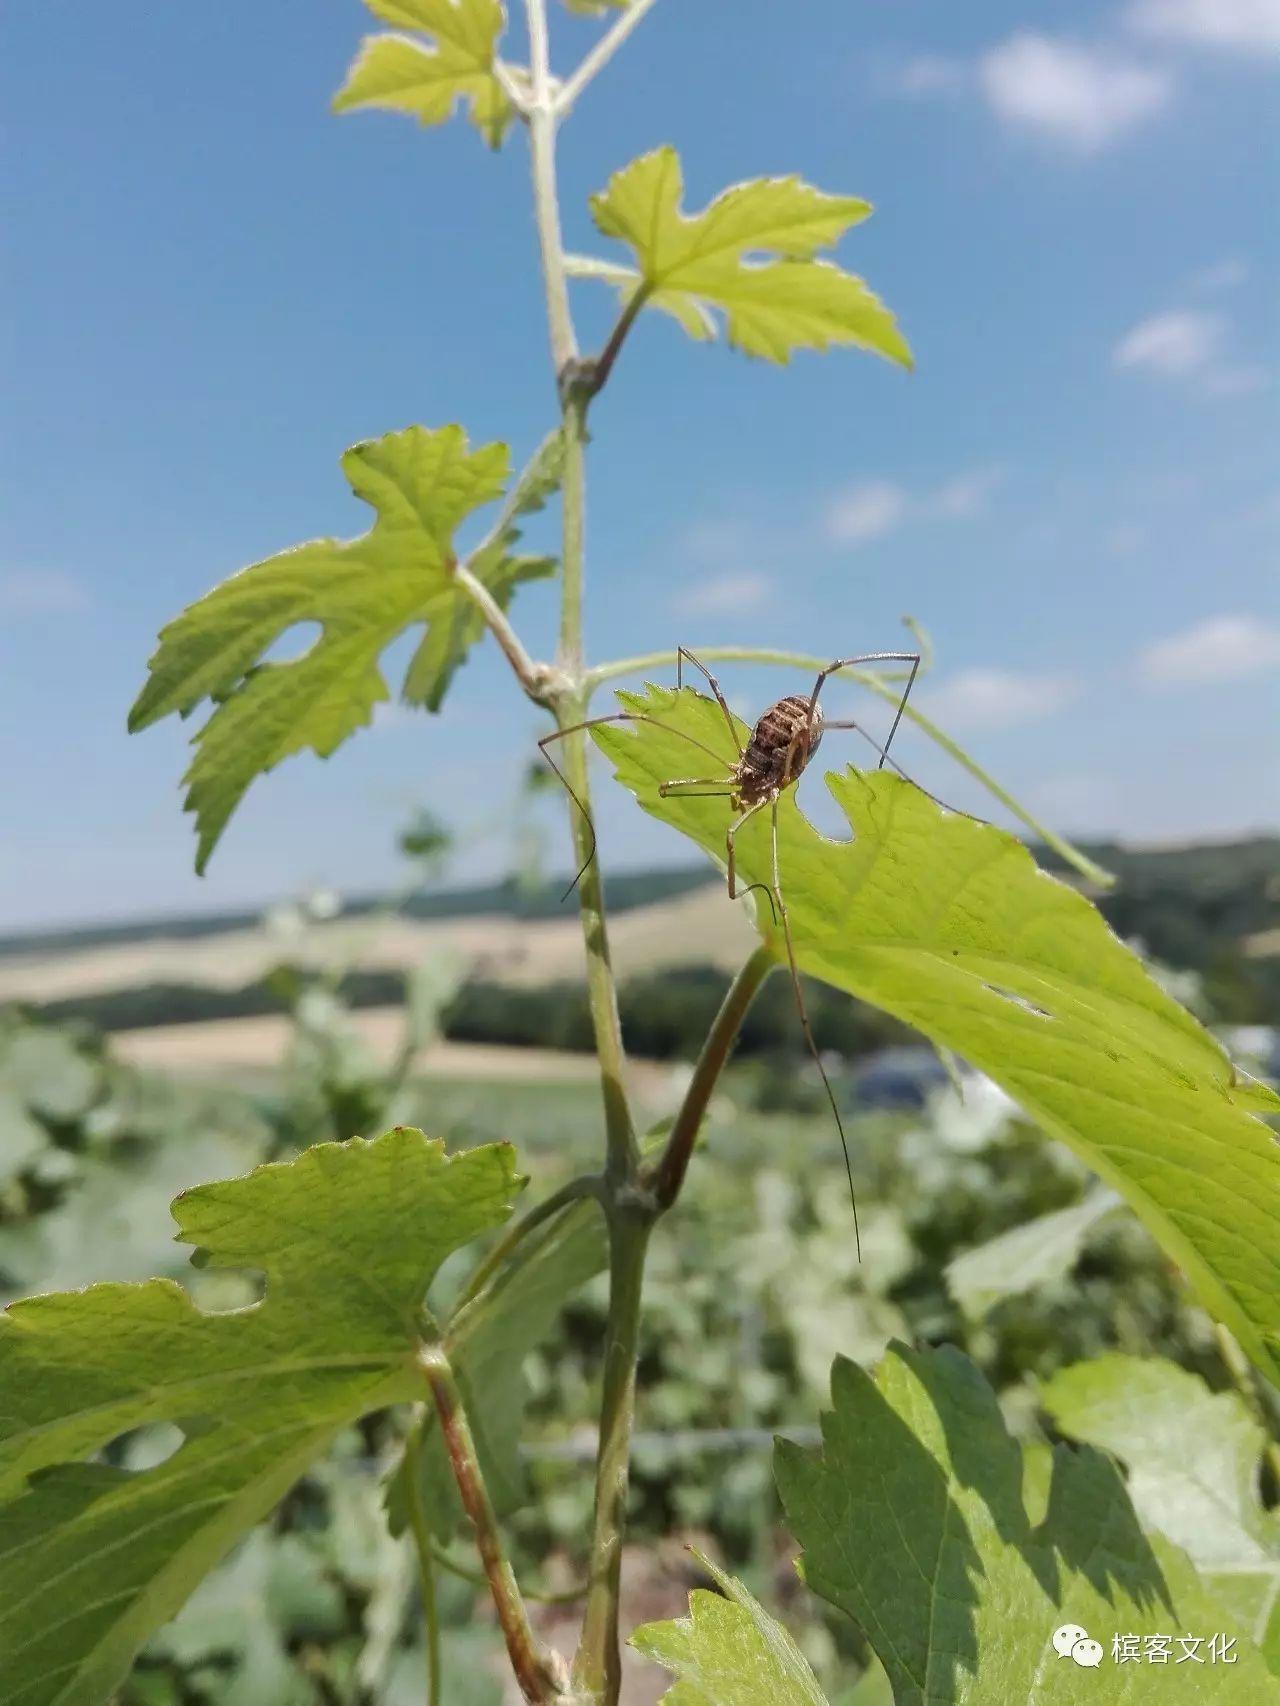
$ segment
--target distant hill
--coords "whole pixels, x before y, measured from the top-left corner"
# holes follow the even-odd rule
[[[1148,954],[1172,967],[1194,971],[1203,977],[1207,1001],[1218,1016],[1227,1021],[1280,1024],[1280,836],[1261,836],[1242,841],[1136,849],[1102,843],[1088,851],[1118,878],[1114,889],[1096,898],[1105,916],[1120,936],[1140,941]],[[1048,869],[1062,869],[1051,854],[1041,856]]]
[[[1110,841],[1081,844],[1083,851],[1118,877],[1121,892],[1134,896],[1164,893],[1196,896],[1200,904],[1216,896],[1249,915],[1232,933],[1239,935],[1275,927],[1280,906],[1280,836],[1259,836],[1243,840],[1137,848]],[[195,939],[257,927],[264,908],[246,911],[165,916],[0,934],[0,956],[23,956],[164,939]],[[568,875],[550,879],[536,890],[511,879],[485,885],[454,888],[417,895],[400,910],[405,917],[426,920],[489,916],[541,919],[563,916],[561,899]],[[608,887],[610,911],[619,912],[686,893],[708,882],[708,864],[702,863],[609,874]],[[387,903],[384,895],[343,897],[343,916],[364,917]],[[1061,875],[1070,870],[1050,848],[1032,847],[1039,864]],[[1264,916],[1267,885],[1272,884],[1269,916]]]
[[[0,958],[74,951],[89,948],[143,943],[159,939],[197,939],[257,928],[266,907],[248,911],[166,916],[0,934]],[[417,895],[399,909],[402,916],[423,920],[492,916],[537,919],[560,917],[564,911],[561,897],[570,879],[566,874],[532,890],[512,879],[486,885],[465,887]],[[706,862],[697,865],[610,874],[608,886],[610,910],[622,911],[679,895],[706,884],[710,877]],[[387,903],[386,895],[343,897],[342,916],[354,919],[372,914]]]
[[[393,918],[375,916],[383,902],[370,896],[345,905],[341,918],[313,931],[311,956],[319,963],[350,967],[342,986],[355,1006],[378,1006],[399,1001],[405,973],[426,957],[442,952],[462,966],[475,991],[457,1010],[458,1034],[485,1040],[516,1041],[550,1024],[554,1006],[557,1047],[580,1028],[579,998],[574,991],[581,955],[574,905],[561,903],[562,882],[533,893],[506,883],[419,896]],[[272,1013],[282,1006],[269,972],[285,951],[256,914],[145,921],[9,937],[0,942],[0,1000],[20,1000],[58,1018],[82,1017],[110,1030]],[[1095,897],[1113,929],[1171,967],[1195,971],[1202,979],[1211,1009],[1223,1022],[1280,1023],[1280,836],[1148,849],[1101,842],[1087,851],[1118,878],[1115,889]],[[753,933],[705,865],[625,873],[608,880],[619,976],[642,980],[645,1012],[661,1005],[661,976],[680,970],[719,975],[739,962]],[[1043,848],[1036,853],[1046,867],[1067,875],[1060,861]],[[502,1022],[490,1038],[485,1028],[502,1013]]]

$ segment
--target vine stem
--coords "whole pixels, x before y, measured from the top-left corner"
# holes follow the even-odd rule
[[[555,158],[556,119],[551,88],[545,0],[526,0],[533,95],[530,132],[536,222],[546,295],[551,351],[561,405],[564,454],[562,481],[562,594],[558,667],[573,687],[562,688],[555,699],[556,720],[562,729],[584,719],[578,683],[583,668],[582,619],[584,588],[585,478],[585,397],[567,383],[578,353],[570,312],[559,213]],[[638,1164],[638,1152],[624,1082],[624,1056],[598,861],[591,859],[592,836],[588,817],[570,807],[577,860],[586,867],[578,888],[587,967],[588,996],[601,1075],[608,1149],[606,1174],[614,1178],[634,1179]],[[579,733],[566,739],[566,772],[572,789],[590,813],[590,793],[583,736]]]
[[[590,788],[584,736],[580,731],[566,737],[565,772],[570,788],[583,809],[570,804],[575,859],[582,873],[578,885],[580,917],[586,958],[588,1000],[601,1078],[607,1141],[605,1188],[635,1180],[640,1158],[625,1086],[625,1059],[609,941],[602,881],[590,819]],[[580,656],[582,568],[581,410],[572,403],[565,413],[566,442],[563,541],[565,638],[569,656]],[[582,722],[587,712],[580,692],[563,693],[556,701],[557,722],[562,729]]]
[[[706,1039],[660,1159],[652,1171],[650,1183],[660,1211],[670,1208],[679,1194],[714,1087],[726,1063],[744,1017],[759,988],[777,962],[767,947],[761,945],[752,953],[732,981]]]
[[[418,1560],[420,1586],[426,1621],[426,1654],[428,1685],[428,1706],[443,1706],[439,1617],[435,1580],[435,1549],[432,1542],[423,1497],[422,1447],[425,1410],[420,1408],[414,1419],[406,1445],[406,1472],[408,1488],[408,1512]]]
[[[527,1701],[550,1706],[561,1697],[566,1680],[559,1660],[540,1646],[531,1628],[517,1581],[503,1550],[496,1518],[486,1487],[461,1394],[448,1359],[438,1346],[421,1345],[417,1360],[430,1389],[463,1507],[470,1521],[515,1676]]]
[[[566,738],[565,776],[582,809],[570,804],[573,841],[581,871],[578,886],[590,1009],[601,1076],[606,1132],[606,1167],[596,1186],[607,1219],[610,1244],[610,1298],[605,1347],[591,1555],[583,1628],[572,1668],[575,1698],[601,1706],[616,1706],[620,1693],[619,1601],[644,1268],[651,1230],[661,1210],[656,1195],[641,1181],[639,1152],[624,1083],[624,1056],[600,872],[590,820],[590,796],[585,738],[580,731]],[[525,0],[530,48],[530,94],[526,107],[531,149],[532,184],[552,358],[562,421],[562,597],[557,667],[538,682],[561,730],[584,721],[589,694],[583,656],[586,414],[591,398],[602,388],[641,302],[626,307],[593,373],[580,364],[570,308],[557,191],[555,149],[558,119],[636,26],[655,0],[635,0],[556,96],[551,77],[545,0]],[[545,1698],[529,1689],[547,1674],[530,1671],[536,1654],[515,1581],[501,1554],[456,1392],[443,1354],[428,1369],[464,1500],[471,1496],[478,1541],[517,1675],[529,1699]],[[697,1079],[703,1106],[732,1040],[732,1018],[724,1015]],[[532,667],[485,611],[486,617],[527,693]],[[731,1004],[738,1020],[767,967],[754,959]],[[518,1240],[565,1204],[554,1200],[510,1235]],[[696,1097],[688,1099],[687,1121],[697,1126]],[[477,1283],[482,1288],[495,1269],[490,1266]]]
[[[621,1663],[618,1634],[622,1545],[625,1532],[631,1438],[634,1411],[644,1265],[654,1218],[653,1208],[634,1196],[630,1202],[615,1200],[610,1216],[610,1306],[604,1366],[599,1447],[596,1464],[595,1517],[584,1622],[573,1668],[573,1683],[588,1699],[612,1706],[618,1701],[621,1684]]]
[[[555,167],[555,139],[557,122],[549,62],[549,47],[545,0],[525,0],[530,49],[531,97],[528,114],[535,209],[553,362],[558,383],[566,367],[578,355],[569,306]]]
[[[602,882],[589,818],[590,798],[584,737],[579,732],[566,740],[565,775],[583,810],[570,806],[573,840],[582,873],[578,887],[590,1009],[601,1077],[606,1130],[606,1158],[602,1195],[610,1234],[610,1302],[606,1339],[590,1575],[582,1633],[574,1663],[575,1686],[591,1701],[613,1706],[619,1693],[618,1604],[644,1263],[653,1210],[635,1212],[639,1156],[624,1082],[622,1037],[608,939]],[[564,454],[562,477],[562,594],[558,666],[567,683],[555,693],[553,704],[558,726],[566,729],[584,718],[582,618],[584,583],[586,389],[575,380],[577,346],[571,318],[557,194],[555,152],[557,117],[551,85],[545,0],[526,0],[530,48],[532,96],[529,117],[533,191],[552,358],[561,411]]]
[[[1115,877],[1024,808],[997,780],[909,700],[902,714],[954,760],[1038,838],[1087,880],[1105,889],[1114,886]],[[816,672],[825,668],[831,660],[803,653],[768,648],[713,646],[699,649],[698,655],[706,661],[734,661],[802,668]],[[676,651],[663,650],[611,662],[588,670],[582,678],[587,699],[605,681],[676,664]],[[844,670],[841,677],[864,686],[897,707],[901,697],[890,684],[891,677],[857,669]]]

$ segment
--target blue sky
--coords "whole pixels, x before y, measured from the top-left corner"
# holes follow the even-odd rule
[[[1066,831],[1158,840],[1274,827],[1280,820],[1277,397],[1277,0],[1115,0],[1105,5],[864,1],[662,0],[583,100],[561,138],[566,241],[605,254],[584,203],[616,167],[662,141],[680,147],[693,208],[736,178],[785,171],[877,204],[839,253],[893,305],[918,356],[914,375],[847,351],[775,369],[687,341],[659,316],[641,323],[594,418],[589,501],[589,647],[594,660],[664,645],[751,642],[837,653],[899,645],[904,610],[931,629],[939,659],[922,698],[1005,782]],[[432,803],[472,833],[466,875],[504,867],[506,806],[539,724],[493,658],[474,659],[440,719],[393,714],[324,764],[306,755],[255,784],[201,881],[177,791],[189,730],[175,721],[130,739],[123,724],[159,625],[235,567],[305,538],[366,526],[337,466],[346,444],[411,423],[463,422],[476,442],[503,437],[524,455],[550,423],[551,395],[522,136],[491,156],[462,120],[430,133],[390,114],[329,115],[327,102],[370,19],[356,0],[240,0],[214,7],[49,4],[5,9],[0,76],[13,144],[7,177],[6,391],[0,567],[0,763],[6,783],[0,914],[6,926],[252,903],[317,881],[366,890],[393,877],[392,832],[413,803]],[[687,859],[687,849],[621,799],[600,807],[608,854],[618,866]],[[954,803],[984,811],[979,796],[917,739],[906,739],[902,762]],[[551,649],[553,590],[532,588],[516,608],[531,647]],[[743,711],[797,685],[789,676],[724,670]],[[566,73],[597,30],[555,9],[553,60]],[[575,298],[584,345],[604,335],[612,304],[586,283]]]

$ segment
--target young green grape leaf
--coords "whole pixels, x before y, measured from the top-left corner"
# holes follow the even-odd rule
[[[568,1299],[607,1265],[607,1235],[603,1217],[593,1200],[576,1204],[524,1241],[490,1287],[459,1311],[444,1333],[445,1346],[464,1395],[489,1494],[499,1515],[518,1508],[527,1500],[527,1488],[518,1452],[528,1394],[523,1365],[527,1353],[545,1339]],[[433,1529],[441,1540],[451,1538],[462,1519],[461,1505],[438,1431],[429,1414],[422,1458],[427,1508]],[[401,1527],[404,1517],[404,1491],[399,1479],[407,1471],[402,1463],[388,1488],[388,1507],[394,1524]]]
[[[788,1631],[765,1610],[742,1584],[695,1550],[693,1555],[722,1591],[696,1589],[690,1594],[689,1617],[644,1625],[633,1632],[629,1642],[637,1651],[671,1671],[679,1680],[662,1698],[664,1706],[828,1706],[813,1671]]]
[[[789,789],[778,812],[781,881],[800,969],[895,1015],[982,1069],[1125,1198],[1167,1253],[1183,1267],[1209,1311],[1228,1324],[1260,1367],[1273,1370],[1280,1319],[1280,1224],[1274,1208],[1280,1177],[1280,1148],[1255,1112],[1280,1109],[1275,1093],[1238,1073],[1213,1037],[1159,988],[1085,897],[1038,869],[1027,849],[1008,833],[945,810],[916,787],[890,773],[847,770],[826,780],[854,835],[851,842],[828,840],[805,819]],[[594,737],[645,810],[683,832],[720,860],[733,810],[727,798],[658,796],[660,782],[729,768],[735,754],[719,707],[699,694],[650,687],[645,695],[619,694],[621,707],[656,720],[596,728]],[[769,885],[774,877],[769,812],[760,812],[736,836],[739,882]],[[766,904],[755,909],[775,952],[781,947]]]
[[[394,33],[366,37],[332,105],[335,113],[371,107],[406,112],[428,127],[449,120],[460,100],[466,102],[472,122],[493,148],[499,146],[515,112],[495,73],[497,45],[507,22],[501,0],[364,0],[371,12],[384,22],[424,32],[432,39],[426,43]]]
[[[503,534],[519,518],[541,511],[547,502],[561,486],[565,459],[565,443],[562,429],[556,428],[544,438],[517,479],[503,505],[494,534]]]
[[[981,1317],[1003,1298],[1019,1295],[1062,1278],[1073,1269],[1092,1229],[1122,1204],[1118,1194],[1100,1185],[1089,1192],[1079,1203],[1031,1219],[954,1258],[946,1268],[946,1279],[953,1295],[967,1315]]]
[[[205,1315],[173,1281],[97,1285],[77,1293],[42,1295],[11,1306],[0,1319],[0,1563],[0,1706],[84,1706],[108,1698],[142,1642],[179,1607],[213,1564],[266,1514],[340,1430],[371,1409],[424,1395],[416,1360],[423,1296],[446,1256],[507,1218],[519,1186],[510,1145],[491,1145],[451,1157],[416,1130],[398,1128],[381,1138],[315,1146],[295,1160],[183,1193],[173,1205],[182,1240],[197,1247],[203,1265],[265,1272],[266,1298],[251,1308]],[[177,1451],[152,1468],[130,1473],[88,1460],[120,1434],[163,1420],[185,1435]]]
[[[874,1379],[843,1358],[832,1369],[832,1410],[823,1416],[821,1450],[778,1441],[774,1468],[790,1527],[803,1549],[801,1571],[809,1588],[854,1619],[886,1668],[899,1706],[983,1706],[995,1700],[1069,1706],[1097,1697],[1126,1706],[1174,1700],[1277,1702],[1280,1689],[1248,1635],[1207,1591],[1182,1553],[1165,1541],[1144,1536],[1115,1465],[1091,1449],[1056,1448],[1046,1515],[1034,1525],[1022,1501],[1023,1455],[1007,1430],[995,1396],[972,1363],[951,1348],[918,1353],[894,1346]],[[1199,1637],[1199,1661],[1185,1666],[1142,1662],[1149,1644],[1161,1638],[1176,1658],[1181,1635]],[[1074,1656],[1070,1645],[1055,1646],[1054,1635],[1071,1629],[1097,1646]],[[1208,1643],[1214,1635],[1231,1640],[1230,1659],[1211,1661]],[[1119,1663],[1113,1641],[1129,1637],[1139,1661]],[[1105,1680],[1088,1678],[1089,1669],[1105,1669]]]
[[[1280,1519],[1262,1506],[1257,1478],[1266,1435],[1236,1392],[1212,1393],[1200,1378],[1165,1360],[1110,1354],[1062,1370],[1041,1387],[1041,1402],[1063,1433],[1116,1454],[1128,1468],[1128,1489],[1143,1523],[1185,1549],[1205,1581],[1261,1645],[1274,1672],[1280,1673]]]
[[[597,16],[612,11],[625,10],[632,0],[562,0],[569,11],[582,15]]]
[[[378,664],[382,651],[407,628],[425,622],[427,631],[408,667],[403,689],[405,701],[437,710],[453,675],[484,630],[480,613],[456,583],[454,533],[467,516],[502,493],[508,478],[508,448],[496,442],[469,453],[465,432],[456,425],[433,431],[417,426],[351,447],[341,463],[354,492],[377,512],[371,530],[353,540],[318,539],[250,565],[195,603],[164,629],[128,724],[135,732],[174,712],[186,716],[206,697],[216,709],[195,737],[196,754],[186,776],[186,809],[195,813],[198,832],[197,869],[202,871],[224,827],[252,781],[286,757],[308,748],[326,758],[390,697]],[[553,572],[546,558],[513,555],[518,532],[510,514],[475,553],[469,567],[505,609],[519,583]],[[285,662],[261,662],[268,649],[297,624],[320,623],[322,634],[302,656]]]
[[[711,309],[723,312],[729,343],[746,353],[784,364],[793,351],[854,344],[909,366],[912,358],[892,315],[861,280],[816,256],[872,211],[864,200],[825,194],[795,177],[748,181],[720,193],[700,215],[682,212],[683,178],[679,157],[672,147],[662,147],[622,168],[589,203],[599,231],[627,243],[636,255],[637,271],[611,269],[625,304],[637,302],[667,311],[695,339],[715,335]]]

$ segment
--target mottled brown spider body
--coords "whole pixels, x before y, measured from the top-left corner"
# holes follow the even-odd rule
[[[761,716],[755,725],[746,748],[733,771],[733,806],[737,810],[760,803],[798,779],[821,742],[823,719],[821,708],[807,695],[789,695],[774,703]]]
[[[547,749],[553,742],[603,724],[636,722],[677,734],[717,766],[717,774],[673,777],[657,783],[659,798],[728,800],[733,816],[725,831],[725,866],[729,898],[754,891],[764,895],[774,927],[781,929],[796,1005],[805,1039],[827,1094],[843,1148],[854,1215],[855,1244],[860,1254],[853,1173],[838,1104],[813,1036],[802,991],[779,861],[778,808],[784,791],[798,781],[819,746],[825,728],[857,730],[880,755],[880,763],[904,774],[888,754],[921,662],[918,653],[881,652],[834,660],[818,673],[812,693],[785,696],[769,706],[754,725],[746,746],[719,685],[704,663],[684,646],[677,648],[677,693],[683,688],[683,666],[686,662],[702,673],[719,708],[737,759],[646,711],[620,711],[561,728],[541,738],[538,745],[585,820],[590,836],[588,853],[565,895],[575,886],[595,856],[595,834],[587,808]],[[825,720],[817,699],[829,676],[850,666],[891,662],[910,665],[908,678],[883,748],[852,720]],[[738,888],[735,839],[746,823],[767,808],[771,817],[772,880],[751,882],[744,892]]]

